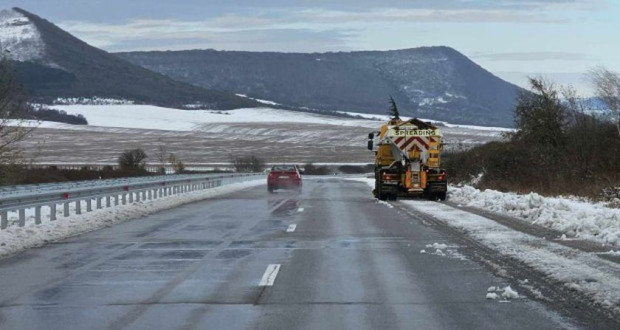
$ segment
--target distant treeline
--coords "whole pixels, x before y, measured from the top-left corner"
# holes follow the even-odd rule
[[[477,187],[525,193],[533,191],[549,195],[568,194],[572,195],[596,197],[600,195],[604,188],[620,186],[620,135],[613,123],[590,116],[570,106],[570,102],[563,102],[554,88],[535,78],[531,83],[534,93],[520,95],[515,111],[517,130],[506,142],[493,142],[464,151],[444,155],[444,164],[453,182],[470,181],[482,174]]]
[[[76,125],[88,125],[87,119],[81,114],[75,115],[67,114],[65,111],[43,107],[32,107],[28,114],[28,118],[25,119],[31,119],[43,121],[47,121],[64,123]]]

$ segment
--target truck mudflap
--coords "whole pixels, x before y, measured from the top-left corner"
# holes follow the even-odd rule
[[[446,192],[447,190],[447,182],[443,181],[445,182],[429,182],[427,185],[426,192],[429,193],[437,193]]]

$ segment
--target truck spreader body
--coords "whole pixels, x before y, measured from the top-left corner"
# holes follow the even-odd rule
[[[447,191],[447,179],[445,170],[440,167],[441,161],[441,152],[443,148],[441,133],[436,126],[418,119],[402,120],[395,117],[382,126],[379,132],[374,132],[369,134],[368,148],[375,152],[375,188],[373,192],[376,198],[383,200],[392,199],[399,197],[411,197],[420,196],[435,200],[445,200]]]

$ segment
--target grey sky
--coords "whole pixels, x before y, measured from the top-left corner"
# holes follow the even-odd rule
[[[596,65],[602,64],[620,71],[620,38],[619,1],[589,0],[333,0],[234,0],[224,1],[180,0],[163,2],[147,0],[0,0],[1,7],[18,6],[50,20],[88,43],[109,51],[187,49],[209,48],[232,50],[306,52],[395,49],[437,45],[451,46],[468,56],[488,70],[514,82],[521,83],[526,74],[545,74],[551,78],[576,77]],[[577,80],[572,79],[580,87],[584,86]]]

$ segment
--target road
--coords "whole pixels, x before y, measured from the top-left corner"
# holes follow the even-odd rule
[[[488,286],[506,286],[506,281],[465,256],[443,256],[419,252],[434,243],[456,244],[450,236],[399,210],[373,200],[365,184],[336,178],[305,180],[302,194],[284,191],[271,194],[262,186],[184,206],[31,250],[0,261],[0,329],[470,329],[532,329],[569,328],[584,322],[562,316],[548,306],[527,298],[503,302],[485,299]]]

